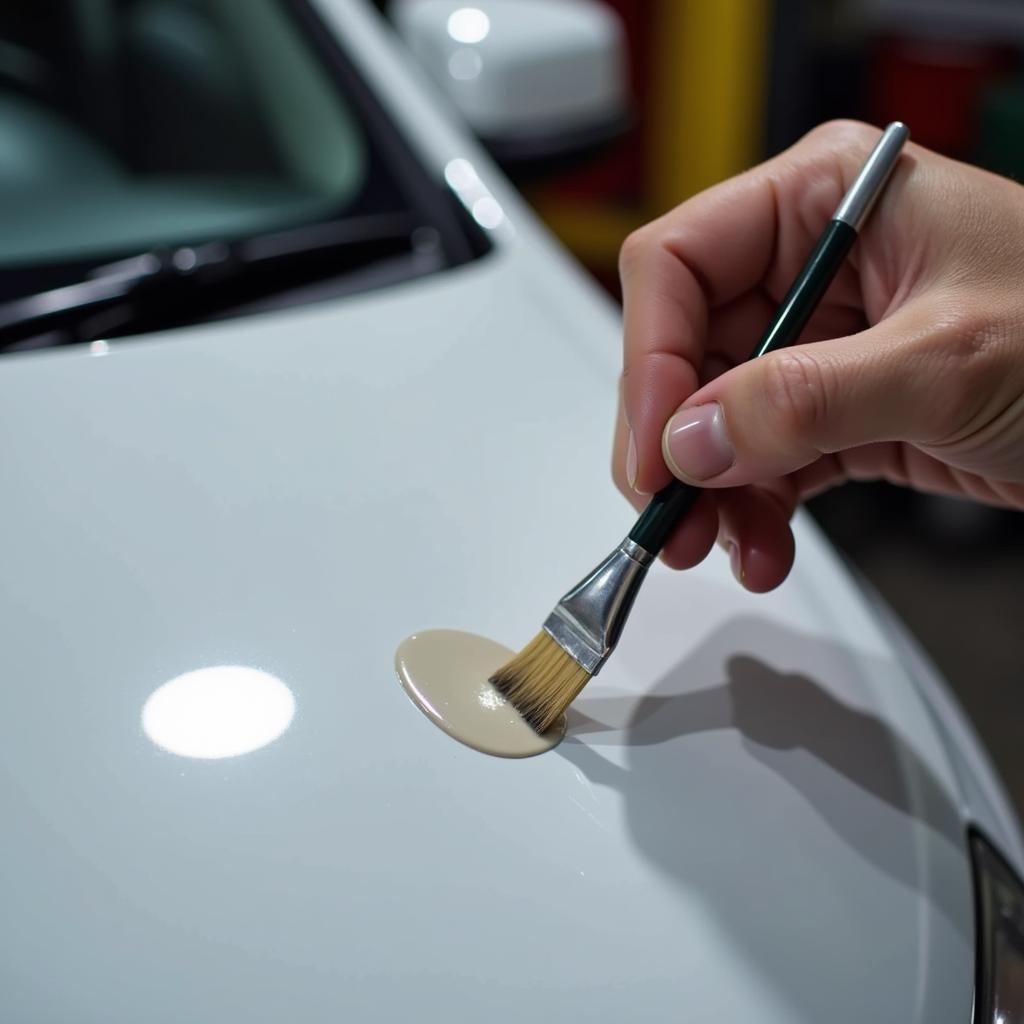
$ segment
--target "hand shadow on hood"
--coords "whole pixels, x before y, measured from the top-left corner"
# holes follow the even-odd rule
[[[870,946],[884,947],[887,936],[871,935],[869,923],[886,917],[882,887],[830,842],[820,823],[859,857],[934,906],[971,946],[970,878],[964,829],[954,797],[911,744],[879,716],[854,705],[892,706],[883,690],[908,686],[897,664],[854,652],[823,639],[792,632],[768,620],[740,616],[715,632],[641,697],[582,697],[570,713],[569,734],[559,750],[592,781],[621,791],[630,835],[641,853],[678,884],[697,894],[793,1003],[815,1020],[834,1019],[826,985],[809,984],[806,961],[798,954],[812,940],[808,930],[820,929],[831,943],[851,940],[847,971],[856,966],[870,984]],[[916,949],[908,949],[908,992],[920,967]],[[613,762],[598,753],[601,747],[623,747]],[[908,927],[921,927],[917,914]]]

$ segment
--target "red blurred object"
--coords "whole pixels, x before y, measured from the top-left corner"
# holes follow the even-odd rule
[[[914,140],[932,149],[954,156],[964,156],[969,153],[975,138],[978,101],[983,90],[1015,69],[1018,63],[1017,51],[1007,47],[963,42],[898,39],[883,39],[876,43],[871,64],[870,111],[874,122],[883,124],[893,120],[902,120],[910,126]]]

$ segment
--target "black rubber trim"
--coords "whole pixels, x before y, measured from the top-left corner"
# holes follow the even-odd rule
[[[986,925],[997,923],[989,921],[984,904],[982,884],[983,873],[992,876],[1018,891],[1024,905],[1024,882],[991,840],[973,824],[968,829],[967,835],[972,874],[974,914],[975,962],[974,1001],[972,1021],[985,1022],[994,1020],[997,1007],[995,987],[995,951],[992,947],[993,933]],[[1017,922],[1017,938],[1021,945],[1020,953],[1024,957],[1024,922]]]

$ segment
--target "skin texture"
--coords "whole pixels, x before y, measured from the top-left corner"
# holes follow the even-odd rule
[[[785,579],[795,555],[789,519],[800,500],[847,479],[882,479],[930,492],[964,496],[999,506],[1024,508],[1024,186],[909,144],[868,222],[797,346],[744,363],[880,133],[879,129],[854,122],[833,122],[819,127],[778,157],[700,194],[628,236],[620,255],[625,327],[624,363],[613,457],[615,483],[638,509],[672,477],[663,455],[663,431],[676,410],[719,402],[735,458],[727,470],[696,482],[707,489],[662,553],[670,567],[690,568],[705,557],[716,540],[729,551],[734,573],[750,591],[768,591]]]

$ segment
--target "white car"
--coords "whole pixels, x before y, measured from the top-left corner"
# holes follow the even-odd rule
[[[13,5],[0,87],[0,330],[11,352],[0,359],[0,1015],[4,1024],[323,1024],[340,1021],[524,1021],[991,1022],[1024,1020],[1024,844],[1010,805],[958,706],[895,621],[849,573],[806,514],[796,516],[797,566],[779,591],[754,597],[735,585],[719,552],[690,573],[652,569],[617,653],[572,708],[567,737],[554,751],[521,761],[490,757],[453,741],[410,703],[396,677],[393,652],[405,636],[431,627],[463,628],[520,648],[564,591],[616,544],[633,520],[607,473],[622,331],[618,312],[548,235],[372,9],[354,0],[151,0],[96,7],[73,65],[30,33],[33,5]],[[85,110],[104,81],[111,87],[103,125]],[[89,86],[68,90],[69,67]]]

